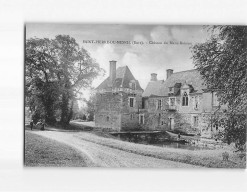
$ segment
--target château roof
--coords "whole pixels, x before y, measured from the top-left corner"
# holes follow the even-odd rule
[[[131,81],[135,81],[136,85],[136,90],[143,90],[140,85],[138,81],[135,78],[128,67],[129,66],[121,66],[123,67],[118,67],[116,71],[116,77],[115,82],[114,82],[112,87],[111,88],[110,77],[107,78],[96,88],[97,90],[102,89],[121,88],[119,87],[125,88],[129,88],[129,84]]]
[[[184,71],[173,73],[169,78],[164,81],[165,80],[151,81],[149,82],[143,94],[142,95],[143,97],[156,96],[168,96],[169,87],[172,87],[179,88],[185,83],[193,89],[192,93],[203,93],[202,89],[205,89],[206,87],[207,86],[203,85],[203,80],[199,72],[195,69],[192,70]],[[179,91],[173,90],[177,93],[173,95],[178,95]]]

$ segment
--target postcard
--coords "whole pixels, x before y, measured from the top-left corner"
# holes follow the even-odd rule
[[[62,167],[161,168],[246,168],[246,87],[247,83],[246,74],[247,67],[246,56],[246,42],[247,26],[164,25],[92,24],[28,23],[25,26],[25,85],[24,89],[25,125],[25,137],[24,166],[31,167]]]

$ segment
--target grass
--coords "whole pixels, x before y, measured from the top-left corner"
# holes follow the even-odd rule
[[[142,155],[161,159],[168,160],[190,164],[196,165],[204,167],[217,168],[246,168],[246,159],[241,160],[237,153],[229,152],[230,156],[228,161],[222,161],[222,153],[226,151],[222,149],[212,150],[194,150],[196,151],[182,149],[170,148],[164,148],[155,146],[132,143],[110,138],[105,137],[100,137],[94,134],[90,133],[81,133],[77,135],[80,139],[98,144],[112,148],[124,151]]]
[[[50,128],[54,128],[58,130],[65,131],[89,131],[93,130],[93,127],[86,126],[81,124],[78,124],[72,121],[71,123],[70,121],[70,124],[66,126],[62,126],[62,125],[58,123],[51,126],[49,125],[45,125],[45,130],[49,130]],[[33,128],[35,130],[40,130],[40,126],[34,125]],[[25,127],[26,129],[30,130],[30,124],[26,124]]]
[[[213,168],[246,168],[246,156],[241,160],[238,153],[234,153],[226,149],[206,150],[194,150],[196,151],[181,149],[169,148],[165,148],[149,145],[140,144],[127,142],[126,141],[122,141],[106,132],[103,132],[99,130],[94,130],[88,129],[84,126],[80,124],[74,124],[72,123],[70,128],[73,129],[77,125],[77,129],[83,131],[76,136],[83,140],[88,141],[105,146],[116,149],[128,152],[156,158],[160,159],[169,160],[206,167]],[[222,161],[222,153],[226,151],[230,153],[229,161]]]
[[[213,168],[237,168],[246,169],[246,155],[242,160],[239,156],[239,153],[235,153],[226,149],[204,150],[200,150],[190,151],[183,149],[168,148],[164,148],[148,145],[127,142],[119,140],[116,137],[114,138],[106,132],[98,131],[93,130],[85,136],[81,137],[82,139],[113,148],[133,153],[148,156],[166,160],[170,160],[185,163],[206,167]],[[222,153],[226,151],[229,153],[229,161],[223,161]],[[183,138],[190,139],[198,139],[198,136],[186,136]],[[172,136],[172,132],[168,134]],[[96,135],[96,139],[92,134]]]
[[[25,160],[24,165],[27,166],[32,167],[36,166],[40,167],[44,166],[45,167],[58,167],[56,166],[65,167],[83,167],[87,166],[85,161],[84,160],[82,155],[71,147],[65,145],[50,139],[44,138],[44,137],[27,132],[25,132]]]

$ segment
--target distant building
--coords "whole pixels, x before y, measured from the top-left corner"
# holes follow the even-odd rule
[[[96,127],[108,128],[119,131],[129,131],[138,129],[140,127],[139,122],[139,109],[142,103],[142,96],[143,90],[140,85],[131,72],[128,66],[118,67],[116,70],[116,61],[110,61],[110,73],[109,77],[102,82],[96,89],[96,94],[95,117],[95,123]]]
[[[193,134],[198,134],[204,137],[212,137],[214,133],[216,133],[220,127],[212,122],[212,115],[219,107],[219,103],[217,99],[216,93],[207,89],[200,74],[197,70],[191,70],[173,73],[173,69],[167,69],[167,76],[166,80],[157,80],[157,74],[151,74],[151,79],[142,95],[143,101],[143,106],[138,117],[142,118],[141,123],[142,128],[148,130],[178,130]]]

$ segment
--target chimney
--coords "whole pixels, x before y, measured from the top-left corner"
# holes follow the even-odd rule
[[[116,78],[116,61],[112,60],[111,62],[110,60],[110,73],[109,77],[110,77],[111,84],[113,84]]]
[[[167,74],[167,80],[173,73],[173,69],[168,69],[166,70]]]
[[[151,73],[151,81],[157,81],[157,74],[155,73]]]

